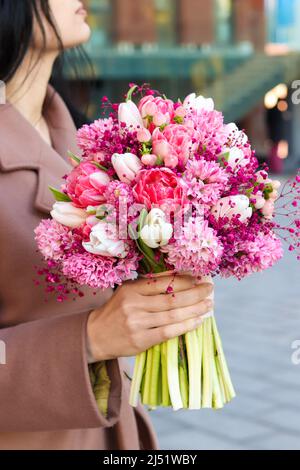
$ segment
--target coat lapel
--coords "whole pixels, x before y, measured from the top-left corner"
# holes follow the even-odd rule
[[[44,116],[48,124],[52,142],[52,147],[47,144],[36,130],[19,112],[14,106],[9,103],[0,106],[0,170],[6,172],[21,170],[32,170],[37,172],[38,180],[34,204],[35,208],[43,212],[49,213],[54,202],[49,186],[59,187],[62,182],[62,177],[70,172],[71,166],[68,161],[67,156],[68,149],[77,154],[79,151],[76,145],[76,130],[71,117],[65,105],[59,95],[49,86],[44,108]]]

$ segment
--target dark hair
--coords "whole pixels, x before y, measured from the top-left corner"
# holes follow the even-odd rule
[[[85,116],[77,111],[73,104],[70,96],[68,96],[68,87],[64,85],[63,71],[65,60],[64,50],[62,42],[51,13],[48,0],[0,0],[0,80],[7,82],[12,78],[21,64],[31,44],[33,37],[34,20],[36,20],[40,29],[43,40],[43,47],[46,47],[46,35],[43,20],[45,18],[56,36],[61,54],[55,65],[55,73],[51,81],[57,90],[63,97],[78,127],[86,120]],[[91,69],[91,65],[86,54],[79,47],[77,53],[81,62],[87,63]],[[79,72],[76,66],[76,60],[70,61],[77,77]],[[36,65],[32,63],[32,68]]]

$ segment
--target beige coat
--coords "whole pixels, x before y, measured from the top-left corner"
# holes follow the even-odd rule
[[[93,295],[91,290],[86,289],[84,298],[59,303],[52,297],[45,303],[44,286],[35,287],[33,280],[36,276],[34,266],[42,263],[34,239],[34,229],[42,218],[47,218],[53,202],[48,186],[60,187],[61,177],[71,170],[66,158],[67,150],[77,151],[75,140],[75,127],[61,98],[49,87],[44,114],[50,129],[53,148],[49,146],[11,104],[0,105],[0,341],[6,345],[6,365],[0,365],[0,449],[153,449],[157,448],[157,441],[147,413],[140,404],[135,410],[128,403],[130,382],[124,371],[128,367],[124,358],[107,361],[107,368],[111,381],[109,400],[109,410],[107,420],[98,410],[88,373],[86,353],[86,324],[89,312],[106,301],[112,295],[110,290]]]

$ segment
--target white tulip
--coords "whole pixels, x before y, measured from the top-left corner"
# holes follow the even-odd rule
[[[186,97],[183,103],[183,107],[186,109],[190,109],[191,108],[197,111],[204,110],[209,111],[213,111],[214,109],[214,102],[212,98],[207,98],[207,99],[202,96],[197,96],[196,93],[192,93]]]
[[[129,101],[120,104],[118,110],[118,116],[119,122],[124,122],[127,126],[128,127],[132,126],[135,128],[144,128],[144,125],[143,120],[138,108],[133,101],[129,100]]]
[[[222,150],[222,154],[228,154],[227,159],[228,162],[232,169],[240,168],[246,166],[249,162],[250,160],[248,156],[245,156],[244,152],[239,148],[237,147],[228,148],[230,147],[226,147]]]
[[[167,245],[173,233],[173,228],[171,224],[166,222],[165,215],[163,211],[159,209],[152,209],[147,216],[145,220],[145,224],[141,231],[140,236],[144,243],[151,248],[156,248]]]
[[[115,153],[111,159],[112,164],[120,180],[128,184],[132,181],[143,166],[141,161],[135,154],[129,153],[123,154],[119,154]]]
[[[222,218],[226,217],[230,220],[235,216],[239,214],[239,220],[242,222],[246,222],[252,215],[252,209],[250,206],[250,202],[248,197],[244,195],[233,195],[235,196],[230,196],[220,199],[216,205],[212,209],[212,214],[217,218]]]
[[[89,215],[85,210],[76,207],[70,202],[56,202],[53,206],[51,213],[52,218],[63,225],[72,228],[77,228],[83,224],[86,220]]]
[[[239,130],[235,123],[234,124],[233,122],[226,125],[225,126],[225,134],[226,132],[228,138],[232,139],[237,140],[243,145],[245,145],[248,141],[248,137],[243,131]]]
[[[116,238],[115,231],[115,227],[103,221],[98,221],[100,222],[93,226],[91,231],[90,238],[90,242],[83,242],[82,244],[85,250],[92,254],[110,257],[124,258],[127,254],[126,245],[124,241]]]

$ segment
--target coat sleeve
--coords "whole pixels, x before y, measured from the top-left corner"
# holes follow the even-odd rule
[[[116,423],[120,412],[122,383],[120,366],[118,359],[105,361],[107,376],[109,380],[109,394],[107,408],[107,415],[101,413],[98,401],[96,401],[93,391],[86,351],[87,346],[86,327],[89,312],[38,320],[7,328],[0,329],[0,339],[6,350],[5,364],[0,364],[0,432],[27,432],[106,427],[110,427]]]

